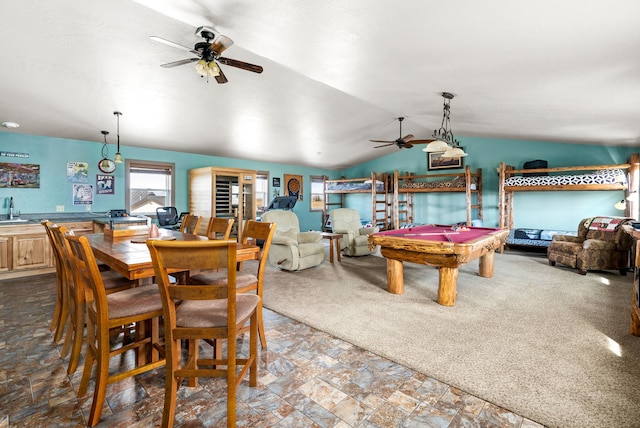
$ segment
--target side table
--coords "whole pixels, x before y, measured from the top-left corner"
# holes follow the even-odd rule
[[[337,260],[341,262],[340,239],[342,238],[342,234],[327,232],[321,232],[322,237],[329,240],[329,245],[330,263],[334,263],[334,246],[333,244],[335,240],[335,249],[337,253]]]

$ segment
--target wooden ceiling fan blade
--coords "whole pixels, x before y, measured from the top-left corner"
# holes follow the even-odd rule
[[[394,144],[394,142],[390,142],[390,143],[382,145],[374,146],[374,148],[377,148],[386,147]]]
[[[394,144],[395,142],[396,141],[382,140],[375,140],[372,139],[368,141],[379,143],[383,143]]]
[[[211,49],[218,55],[219,55],[228,48],[234,44],[234,41],[228,37],[223,35],[219,35],[211,44]]]
[[[430,143],[434,141],[434,139],[421,139],[417,140],[412,140],[411,143],[414,144],[426,144]]]
[[[406,143],[402,145],[401,144],[400,148],[412,148],[413,146],[414,145],[410,143]]]
[[[413,140],[414,136],[413,134],[408,134],[400,139],[406,143]]]
[[[216,59],[219,63],[227,65],[238,68],[256,73],[263,73],[263,67],[261,66],[248,63],[224,57],[221,57]]]
[[[194,62],[199,60],[201,58],[191,58],[189,59],[185,59],[172,62],[163,64],[161,64],[161,67],[166,68],[170,68]]]
[[[191,48],[176,43],[158,36],[150,36],[150,40],[161,43],[172,47],[196,54],[198,53]]]
[[[215,76],[215,81],[216,79],[217,83],[222,84],[229,82],[228,81],[221,68],[218,76]]]

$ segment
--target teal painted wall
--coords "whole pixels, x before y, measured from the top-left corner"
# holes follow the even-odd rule
[[[66,167],[68,161],[87,162],[89,166],[89,184],[95,185],[96,175],[102,173],[96,168],[101,156],[102,143],[0,132],[0,151],[28,153],[29,158],[20,158],[0,156],[0,162],[39,164],[41,169],[40,180],[40,189],[0,188],[0,217],[9,211],[9,197],[13,196],[15,208],[24,214],[33,213],[56,213],[56,205],[64,205],[66,213],[78,213],[86,211],[84,206],[73,205],[72,184],[67,182]],[[259,162],[170,151],[137,148],[120,145],[124,158],[165,162],[173,162],[176,167],[176,188],[175,203],[179,211],[186,211],[188,204],[188,169],[209,166],[227,167],[270,171],[270,178],[280,177],[282,184],[284,174],[303,175],[303,200],[298,202],[294,209],[299,218],[301,230],[320,229],[322,222],[322,212],[310,212],[310,175],[327,175],[330,171],[293,165]],[[119,164],[114,172],[115,180],[115,195],[95,195],[92,212],[103,213],[111,209],[125,208],[125,183],[124,164]],[[115,147],[110,145],[109,150],[111,157],[115,152]],[[270,185],[270,199],[274,188]],[[285,191],[281,186],[280,195]]]
[[[611,147],[543,142],[466,137],[459,140],[468,154],[463,161],[473,169],[482,168],[483,180],[483,199],[484,225],[492,227],[498,227],[498,169],[501,161],[520,169],[524,162],[537,159],[547,160],[550,167],[614,164],[622,164],[627,162],[631,154],[640,152],[640,148],[626,147]],[[623,191],[593,191],[571,192],[520,192],[515,195],[514,206],[514,227],[576,230],[580,219],[595,215],[623,215],[622,211],[617,210],[612,206],[624,197]],[[415,217],[417,223],[450,223],[466,220],[465,194],[442,193],[438,194],[417,194]],[[391,173],[395,170],[427,175],[427,153],[421,151],[423,145],[408,149],[398,150],[390,155],[367,162],[342,172],[347,177],[367,177],[371,171]],[[346,199],[348,205],[371,217],[370,199],[353,195]],[[463,169],[433,171],[433,173],[463,171]]]
[[[0,157],[0,162],[34,163],[41,165],[41,187],[37,189],[0,189],[0,214],[8,212],[8,198],[13,195],[16,209],[24,213],[55,213],[57,205],[65,205],[65,212],[84,212],[84,207],[72,205],[72,184],[66,181],[66,161],[80,161],[89,163],[90,183],[95,185],[95,175],[100,173],[96,166],[101,157],[101,143],[0,132],[0,151],[29,153],[29,158]],[[206,166],[229,167],[270,171],[270,178],[279,177],[283,183],[283,174],[298,174],[304,177],[303,189],[304,199],[297,204],[294,211],[299,216],[302,230],[319,229],[321,225],[321,212],[309,212],[310,192],[310,175],[326,175],[333,179],[343,176],[350,178],[369,176],[371,171],[392,173],[394,169],[421,174],[427,173],[426,160],[427,154],[421,151],[422,146],[396,151],[389,155],[345,170],[337,171],[202,155],[122,146],[121,151],[126,158],[170,162],[176,164],[176,205],[179,210],[187,210],[187,173],[189,169]],[[480,167],[483,171],[483,191],[484,225],[498,226],[498,175],[496,171],[502,161],[519,169],[526,160],[547,159],[550,167],[559,166],[613,164],[625,163],[631,154],[639,152],[640,148],[610,147],[543,142],[465,137],[461,139],[462,145],[469,154],[463,161],[474,170]],[[575,230],[579,219],[593,215],[622,215],[612,206],[624,196],[622,192],[590,192],[521,192],[516,195],[514,207],[516,227]],[[429,194],[416,196],[416,221],[423,223],[448,223],[466,220],[463,194]],[[124,167],[119,165],[115,173],[116,185],[115,195],[96,195],[92,211],[97,213],[124,207]],[[347,195],[347,206],[358,209],[363,219],[371,219],[371,198],[365,195]]]

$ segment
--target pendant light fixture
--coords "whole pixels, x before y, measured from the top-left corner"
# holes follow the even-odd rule
[[[443,91],[442,96],[444,100],[443,115],[442,123],[440,128],[434,131],[433,135],[434,141],[429,144],[422,150],[426,152],[437,152],[444,151],[441,157],[448,158],[458,158],[467,156],[463,149],[459,147],[459,143],[455,138],[452,131],[450,121],[450,100],[454,98],[453,94]]]
[[[114,115],[116,115],[117,121],[117,151],[114,158],[114,162],[119,163],[123,163],[123,159],[120,150],[119,128],[119,119],[122,114],[122,113],[118,111],[114,111]]]
[[[109,157],[108,149],[107,136],[109,132],[104,130],[100,132],[104,135],[103,136],[104,141],[101,153],[103,158],[99,161],[98,166],[99,170],[104,173],[112,173],[115,171],[116,167],[115,163]]]

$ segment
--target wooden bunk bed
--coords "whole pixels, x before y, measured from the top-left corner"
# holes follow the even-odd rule
[[[466,224],[471,227],[473,218],[473,209],[477,212],[477,219],[483,220],[482,195],[482,171],[479,167],[474,174],[468,165],[463,172],[420,175],[408,173],[401,175],[395,170],[393,180],[393,228],[397,229],[415,222],[414,213],[414,194],[419,193],[436,193],[451,192],[466,193]],[[474,194],[476,201],[475,205],[473,201]]]
[[[336,208],[341,208],[345,207],[345,199],[348,194],[370,194],[372,210],[371,213],[371,222],[372,226],[376,226],[381,230],[388,230],[391,226],[391,205],[390,198],[391,192],[390,188],[391,180],[389,174],[372,172],[369,177],[356,178],[324,179],[324,193],[323,228],[326,227],[329,211]]]
[[[555,231],[541,231],[548,236],[542,238],[542,242],[538,243],[534,240],[520,239],[514,233],[514,219],[513,208],[514,196],[515,192],[536,191],[594,191],[623,190],[627,196],[632,192],[637,192],[640,162],[640,155],[634,154],[630,158],[628,163],[624,164],[580,166],[526,169],[517,169],[502,162],[498,170],[499,176],[499,227],[512,230],[507,244],[531,246],[547,246],[552,236]],[[625,216],[633,216],[637,211],[637,201],[627,201]]]

